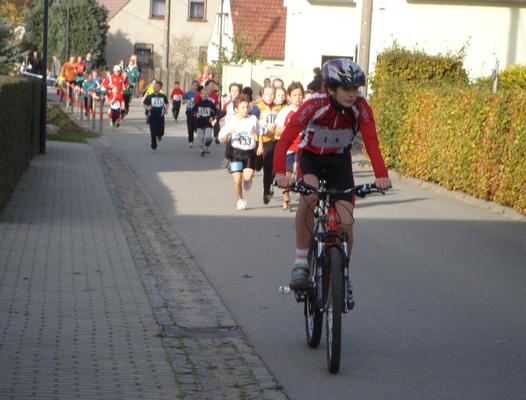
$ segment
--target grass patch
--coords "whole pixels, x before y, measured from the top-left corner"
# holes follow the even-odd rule
[[[100,135],[92,131],[84,129],[78,125],[63,111],[57,105],[48,103],[47,110],[47,123],[55,125],[59,128],[59,133],[57,134],[47,136],[47,140],[51,140],[67,142],[82,143],[87,143],[87,139],[100,137]]]

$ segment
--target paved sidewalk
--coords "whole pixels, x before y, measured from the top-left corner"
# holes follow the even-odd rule
[[[134,264],[127,242],[93,150],[91,146],[48,142],[48,155],[36,157],[21,181],[9,204],[0,215],[0,399],[7,399],[97,399],[172,399],[181,397],[174,371],[170,365],[150,303]]]

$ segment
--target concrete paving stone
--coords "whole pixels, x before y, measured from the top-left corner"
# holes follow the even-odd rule
[[[145,294],[128,250],[100,170],[90,148],[86,146],[51,144],[47,156],[36,158],[23,180],[34,189],[33,193],[44,193],[46,182],[53,182],[54,195],[43,196],[37,213],[27,191],[20,190],[15,193],[11,202],[2,213],[0,228],[1,247],[10,250],[0,252],[0,303],[6,303],[9,310],[0,321],[0,331],[7,342],[0,349],[0,360],[12,358],[4,367],[12,369],[0,383],[0,393],[6,393],[6,387],[13,385],[18,389],[44,378],[48,383],[41,388],[48,392],[42,398],[53,398],[55,390],[58,398],[85,398],[93,393],[94,384],[105,385],[101,398],[124,398],[115,389],[115,378],[129,376],[136,393],[140,392],[141,379],[133,377],[133,358],[159,357],[160,366],[154,373],[162,377],[163,386],[176,394],[178,390],[161,341],[151,329],[151,338],[145,339],[142,326],[155,326],[148,299]],[[83,187],[99,187],[91,197],[92,202],[79,201],[79,197],[86,193]],[[60,168],[61,160],[74,166],[72,175]],[[41,371],[52,369],[56,380],[49,382],[49,376]],[[158,351],[153,353],[145,352],[144,343]],[[83,291],[95,285],[97,299],[93,300],[93,291]],[[29,391],[14,391],[22,396],[33,394]],[[113,340],[122,340],[118,335],[126,337],[124,343],[115,344]],[[119,357],[116,350],[134,354]],[[94,331],[103,332],[102,336],[92,338]],[[156,380],[152,374],[146,373],[148,381]],[[164,398],[164,393],[154,394],[153,398]],[[117,320],[122,322],[115,330],[112,326]],[[108,245],[100,237],[116,243]],[[155,389],[156,385],[148,385],[149,390]],[[82,208],[80,213],[76,207],[79,203]],[[104,269],[103,275],[95,271]],[[69,195],[70,201],[63,201]],[[87,385],[84,393],[83,382]],[[132,322],[122,324],[123,320]]]

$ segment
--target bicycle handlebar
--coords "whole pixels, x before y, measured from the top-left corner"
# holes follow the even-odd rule
[[[349,194],[353,193],[359,197],[364,197],[369,194],[374,193],[378,193],[385,194],[385,191],[376,187],[375,183],[367,183],[355,186],[344,190],[330,189],[322,190],[319,188],[310,185],[306,183],[302,180],[294,182],[291,188],[292,191],[299,193],[303,195],[308,195],[314,193],[321,195],[329,195],[333,196],[336,195]]]

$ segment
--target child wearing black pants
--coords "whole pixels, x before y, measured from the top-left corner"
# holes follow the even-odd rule
[[[165,115],[168,103],[168,99],[165,94],[161,93],[160,91],[162,87],[162,82],[156,81],[154,85],[154,92],[146,96],[145,100],[143,101],[144,107],[150,113],[149,122],[151,138],[151,145],[152,151],[156,151],[157,147],[157,141],[160,141],[164,135]]]

